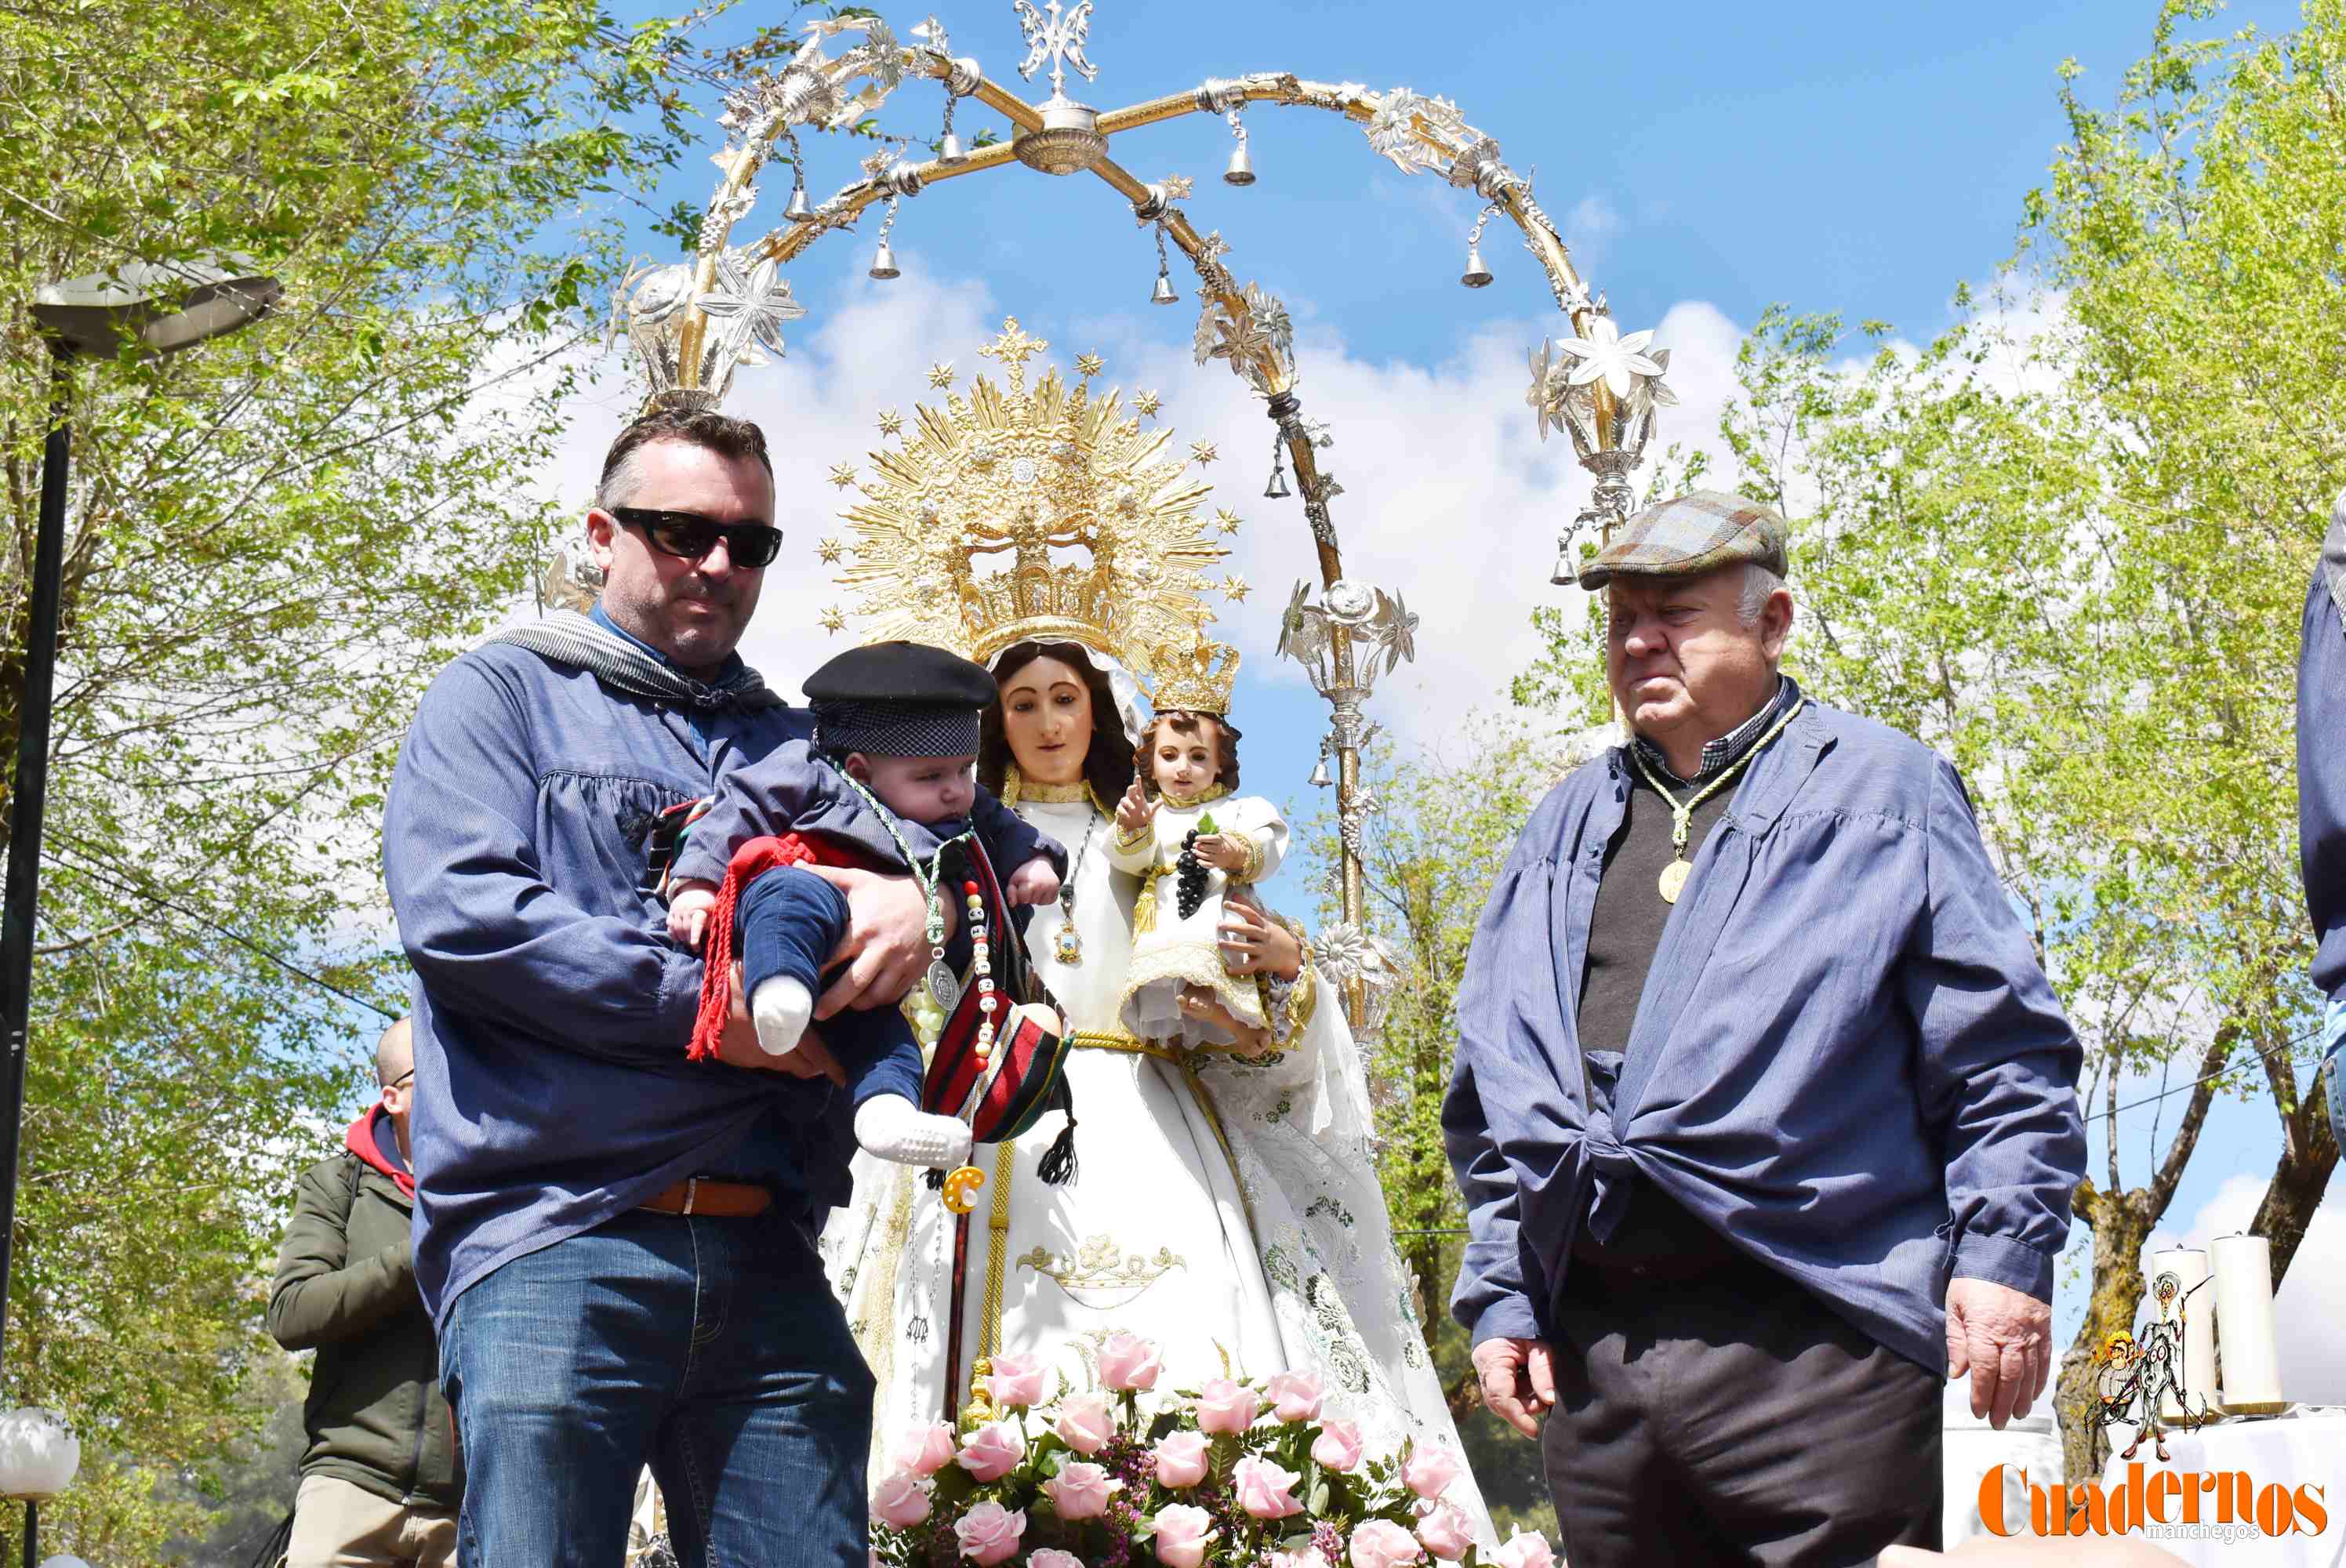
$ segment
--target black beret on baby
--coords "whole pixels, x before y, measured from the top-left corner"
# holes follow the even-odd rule
[[[900,640],[862,646],[836,656],[810,676],[803,687],[818,721],[817,746],[829,750],[896,756],[959,756],[975,752],[980,711],[996,698],[996,682],[984,667],[938,647]]]

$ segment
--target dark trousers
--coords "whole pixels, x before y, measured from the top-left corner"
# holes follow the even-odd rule
[[[796,979],[819,998],[822,992],[822,969],[850,928],[850,909],[845,896],[822,879],[795,865],[769,870],[750,881],[738,894],[735,942],[742,965],[742,995],[750,997],[761,982],[780,975]],[[852,1099],[866,1073],[893,1048],[912,1042],[911,1027],[895,1007],[845,1010],[817,1026],[822,1040],[848,1074],[847,1089]],[[817,1102],[828,1100],[827,1086],[814,1080]]]
[[[1781,1564],[1815,1568],[1866,1563],[1891,1543],[1938,1548],[1942,1531],[1942,1379],[1877,1344],[1786,1278],[1741,1258],[1693,1279],[1664,1280],[1576,1260],[1556,1306],[1556,1406],[1545,1421],[1543,1455],[1566,1559],[1574,1568]]]
[[[637,1477],[648,1461],[668,1505],[672,1543],[684,1568],[862,1568],[868,1561],[866,1471],[874,1386],[807,1233],[776,1208],[749,1219],[627,1212],[588,1232],[509,1261],[465,1289],[451,1308],[441,1346],[443,1383],[455,1412],[468,1475],[456,1532],[463,1568],[612,1568],[623,1559]]]

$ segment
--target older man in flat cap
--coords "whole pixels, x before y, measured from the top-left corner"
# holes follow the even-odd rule
[[[1962,782],[1949,764],[1911,738],[1810,699],[1778,668],[1792,620],[1782,519],[1742,497],[1703,492],[1647,508],[1582,573],[1582,585],[1606,594],[1608,678],[1630,739],[1576,771],[1538,807],[1501,876],[1478,929],[1459,1003],[1460,1044],[1443,1119],[1473,1230],[1454,1296],[1487,1403],[1526,1434],[1540,1432],[1567,1558],[1577,1568],[1656,1563],[1861,1563],[1892,1543],[1937,1544],[1941,1508],[1941,1392],[1947,1377],[1970,1375],[1973,1408],[2000,1427],[2040,1396],[2049,1370],[2050,1298],[2085,1151],[2075,1088],[2081,1054],[1980,839]]]

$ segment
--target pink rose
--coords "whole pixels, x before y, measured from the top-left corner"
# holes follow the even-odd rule
[[[982,1568],[990,1568],[1015,1554],[1026,1523],[1025,1512],[1011,1512],[991,1501],[977,1503],[954,1524],[961,1555],[973,1559]]]
[[[1098,1359],[1098,1374],[1103,1386],[1114,1391],[1146,1391],[1154,1389],[1162,1369],[1158,1347],[1151,1341],[1126,1331],[1111,1335],[1101,1347]]]
[[[999,1422],[985,1424],[965,1440],[955,1461],[980,1483],[995,1481],[1017,1465],[1024,1457],[1023,1442],[1010,1429]]]
[[[1316,1547],[1307,1546],[1297,1552],[1275,1552],[1270,1554],[1270,1568],[1331,1568],[1326,1559]]]
[[[1214,1379],[1204,1383],[1197,1404],[1199,1429],[1207,1433],[1239,1435],[1251,1426],[1260,1407],[1255,1391],[1229,1379]]]
[[[1464,1512],[1452,1502],[1434,1502],[1420,1519],[1416,1530],[1417,1537],[1435,1558],[1456,1563],[1474,1544],[1472,1530]]]
[[[1429,1446],[1414,1449],[1402,1467],[1402,1479],[1408,1489],[1422,1498],[1431,1500],[1439,1498],[1461,1472],[1457,1462],[1445,1449]]]
[[[1082,1561],[1072,1553],[1055,1548],[1042,1548],[1028,1555],[1026,1568],[1086,1568]]]
[[[1063,1403],[1054,1431],[1077,1453],[1089,1456],[1098,1452],[1114,1437],[1117,1425],[1106,1397],[1096,1394],[1077,1397]]]
[[[1060,1518],[1071,1522],[1098,1517],[1106,1512],[1111,1496],[1122,1488],[1123,1481],[1110,1480],[1105,1468],[1094,1463],[1076,1461],[1066,1464],[1056,1478],[1044,1483],[1042,1489],[1050,1498]]]
[[[892,1527],[902,1530],[919,1524],[929,1516],[931,1510],[929,1483],[907,1471],[899,1471],[882,1481],[873,1492],[871,1502],[871,1514]]]
[[[1322,1381],[1315,1373],[1290,1371],[1276,1375],[1268,1381],[1267,1391],[1273,1403],[1275,1416],[1282,1422],[1293,1423],[1315,1420],[1320,1414],[1324,1397]]]
[[[994,1357],[986,1381],[987,1392],[994,1403],[1005,1409],[1025,1409],[1041,1400],[1045,1370],[1043,1364],[1036,1357]]]
[[[894,1455],[897,1466],[920,1477],[931,1476],[954,1458],[954,1442],[953,1430],[942,1422],[907,1431]]]
[[[1158,1482],[1169,1489],[1184,1489],[1200,1484],[1207,1477],[1209,1441],[1201,1432],[1177,1431],[1161,1440],[1153,1450]]]
[[[1518,1525],[1511,1537],[1497,1552],[1496,1560],[1502,1568],[1553,1568],[1556,1561],[1552,1548],[1545,1536],[1535,1532],[1525,1532]]]
[[[1168,1568],[1200,1568],[1208,1547],[1218,1532],[1209,1528],[1210,1517],[1204,1508],[1178,1503],[1166,1506],[1154,1516],[1152,1533],[1155,1556]]]
[[[1260,1456],[1248,1456],[1238,1461],[1232,1475],[1238,1503],[1248,1515],[1258,1520],[1280,1520],[1303,1512],[1302,1505],[1290,1491],[1301,1477]]]
[[[1421,1545],[1409,1530],[1387,1520],[1371,1520],[1356,1527],[1352,1536],[1348,1558],[1352,1568],[1403,1568],[1421,1560],[1423,1554]]]
[[[1350,1472],[1359,1464],[1363,1451],[1362,1438],[1355,1422],[1341,1419],[1331,1419],[1325,1422],[1311,1451],[1310,1457],[1325,1470],[1340,1473]]]

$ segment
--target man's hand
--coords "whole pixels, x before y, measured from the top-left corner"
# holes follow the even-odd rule
[[[1012,874],[1005,889],[1005,897],[1011,905],[1018,907],[1040,906],[1056,901],[1061,890],[1061,879],[1048,857],[1039,855],[1022,865]]]
[[[1117,809],[1116,818],[1121,837],[1128,840],[1137,836],[1148,826],[1151,813],[1151,807],[1142,782],[1137,778],[1119,799]]]
[[[688,880],[678,883],[671,896],[668,918],[668,931],[671,939],[688,951],[699,952],[701,949],[709,920],[716,905],[718,890],[707,881]]]
[[[845,1080],[844,1072],[818,1035],[811,1028],[801,1035],[799,1043],[790,1053],[779,1057],[768,1054],[758,1040],[755,1024],[747,1008],[741,967],[738,962],[732,967],[729,1015],[716,1052],[718,1059],[729,1064],[802,1078],[826,1077],[843,1087]]]
[[[1988,1419],[1993,1428],[2002,1431],[2013,1416],[2025,1415],[2047,1385],[2051,1362],[2049,1349],[2052,1315],[2050,1305],[2010,1288],[1976,1278],[1958,1278],[1950,1280],[1946,1298],[1946,1334],[1949,1380],[1972,1377],[1972,1414]]]
[[[1540,1417],[1556,1403],[1552,1349],[1545,1341],[1496,1337],[1475,1346],[1471,1355],[1484,1405],[1525,1437],[1538,1437]]]
[[[931,957],[926,935],[927,901],[909,876],[887,876],[858,869],[803,864],[803,869],[825,880],[845,895],[850,904],[850,927],[830,961],[848,965],[817,1000],[814,1019],[829,1019],[846,1008],[895,1005],[920,978]],[[958,913],[959,898],[943,900],[949,935]]]

